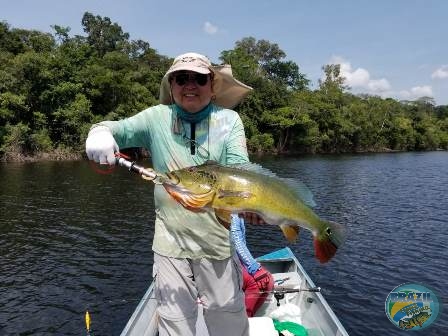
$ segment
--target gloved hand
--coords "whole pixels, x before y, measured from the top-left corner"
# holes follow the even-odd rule
[[[107,164],[114,165],[116,162],[115,152],[119,152],[119,148],[109,128],[105,126],[98,126],[91,129],[86,140],[86,153],[89,159],[101,164]]]
[[[273,278],[270,272],[267,271],[264,267],[260,267],[252,276],[257,284],[259,290],[262,291],[268,291],[272,290],[273,286]]]

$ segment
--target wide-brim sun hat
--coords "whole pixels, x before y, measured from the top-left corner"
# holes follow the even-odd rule
[[[159,99],[161,104],[169,105],[173,103],[171,94],[170,93],[171,89],[169,79],[171,74],[178,71],[191,71],[204,74],[213,73],[213,91],[215,98],[212,103],[223,107],[231,109],[240,103],[248,94],[253,89],[233,77],[231,66],[227,64],[221,65],[213,66],[207,57],[197,53],[186,53],[176,57],[172,65],[163,77],[160,88],[160,95]]]

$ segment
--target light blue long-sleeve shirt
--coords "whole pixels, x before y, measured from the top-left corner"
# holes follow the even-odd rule
[[[248,157],[244,129],[241,119],[235,111],[219,107],[214,105],[209,117],[196,124],[196,143],[202,147],[197,148],[195,154],[191,155],[190,144],[186,138],[190,136],[190,124],[178,118],[174,108],[169,105],[159,105],[149,108],[131,117],[118,121],[106,121],[99,123],[110,128],[119,148],[140,147],[146,147],[151,153],[152,163],[155,170],[162,173],[204,163],[208,160],[213,160],[223,164],[234,164],[248,162]],[[232,250],[229,238],[229,232],[217,221],[213,211],[195,212],[187,210],[171,197],[161,185],[156,185],[154,190],[156,219],[153,243],[153,249],[156,253],[166,256],[180,258],[190,258],[194,259],[203,257],[217,259],[223,259],[231,256]]]
[[[244,219],[239,217],[238,214],[231,214],[231,225],[230,229],[231,235],[231,240],[236,250],[238,256],[240,260],[243,265],[247,270],[249,274],[254,275],[261,266],[255,259],[250,252],[247,247],[245,236],[245,228]]]

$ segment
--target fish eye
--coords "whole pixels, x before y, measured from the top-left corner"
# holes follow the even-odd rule
[[[332,232],[331,227],[330,229],[329,227],[325,230],[327,235],[330,236],[332,235]]]

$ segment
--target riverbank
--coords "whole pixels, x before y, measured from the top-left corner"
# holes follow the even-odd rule
[[[32,155],[28,155],[21,153],[9,153],[4,155],[0,157],[0,162],[21,162],[25,163],[28,162],[51,161],[71,161],[80,160],[85,156],[81,153],[72,152],[64,151],[55,151],[48,153],[39,153]]]
[[[0,156],[0,162],[20,162],[25,163],[29,162],[50,161],[74,161],[86,159],[85,152],[76,152],[65,150],[56,150],[52,152],[40,152],[33,155],[28,155],[21,153],[10,153],[6,155]],[[317,152],[313,153],[309,152],[300,152],[292,151],[279,153],[277,152],[249,152],[249,155],[257,157],[272,156],[282,156],[286,157],[290,156],[293,157],[303,155],[331,155],[354,154],[392,153],[409,152],[420,152],[443,151],[447,151],[447,149],[432,149],[417,151],[396,150],[387,148],[383,148],[380,150],[370,150],[346,152]],[[149,152],[143,149],[139,149],[131,148],[133,149],[122,150],[121,152],[129,157],[133,160],[138,160],[148,158],[150,157]]]

